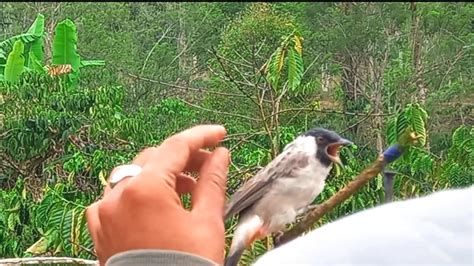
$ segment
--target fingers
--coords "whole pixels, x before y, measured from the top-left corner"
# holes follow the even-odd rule
[[[205,161],[209,155],[210,156],[211,152],[201,149],[192,152],[191,160],[189,160],[184,170],[189,171],[198,171],[202,165],[203,161]],[[144,167],[148,163],[154,163],[153,158],[157,158],[153,155],[160,149],[161,146],[147,148],[141,151],[134,159],[132,163]],[[167,157],[164,158],[167,159]],[[163,160],[163,158],[160,159]]]
[[[192,177],[183,174],[179,174],[181,175],[178,175],[176,185],[176,192],[179,194],[191,193],[194,189],[197,183],[197,181]]]
[[[175,176],[181,173],[186,167],[192,153],[200,149],[207,147],[215,146],[224,138],[226,131],[224,127],[217,125],[201,125],[190,128],[167,139],[155,150],[151,156],[151,163],[145,165],[144,170],[156,173],[167,173]],[[166,157],[166,161],[162,159]]]
[[[204,163],[211,157],[211,152],[201,149],[217,145],[225,136],[226,132],[225,128],[219,125],[200,125],[181,132],[167,139],[158,147],[147,148],[140,152],[134,159],[132,163],[141,166],[143,170],[135,179],[135,184],[139,183],[141,187],[146,187],[148,190],[158,185],[158,178],[162,178],[163,183],[168,185],[179,194],[192,192],[196,186],[196,181],[191,177],[185,175],[181,172],[188,171],[199,171]],[[115,186],[113,190],[107,185],[104,192],[104,197],[111,194],[121,194],[121,191],[132,178],[125,178]],[[111,175],[117,170],[114,168]]]
[[[98,233],[100,230],[100,221],[98,211],[98,207],[101,201],[99,200],[90,205],[86,210],[86,218],[88,229],[94,243],[98,243]]]
[[[200,178],[195,188],[192,192],[192,211],[196,210],[199,212],[206,212],[221,218],[224,210],[225,197],[226,181],[228,172],[229,158],[229,151],[225,148],[217,148],[212,154],[210,158],[203,165],[200,172]]]
[[[189,171],[199,171],[204,161],[210,158],[211,152],[204,150],[199,150],[194,152],[184,170]],[[153,153],[158,149],[154,147],[142,150],[135,158],[132,163],[138,165],[142,167],[147,163],[153,163],[152,158]],[[187,193],[191,191],[195,184],[195,180],[191,177],[183,174],[178,174],[179,189],[177,186],[177,193]],[[115,190],[120,190],[119,187],[122,187],[129,181],[130,177],[128,177],[123,179],[115,186]],[[110,184],[106,184],[104,191],[104,197],[110,193],[111,189]],[[117,171],[118,167],[114,168],[109,176],[108,180],[110,180],[111,176]]]

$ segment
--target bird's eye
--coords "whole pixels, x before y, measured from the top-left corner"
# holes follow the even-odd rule
[[[322,137],[317,137],[317,142],[319,143],[323,143],[324,142],[324,138]]]

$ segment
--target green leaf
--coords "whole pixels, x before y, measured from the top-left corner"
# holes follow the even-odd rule
[[[396,117],[395,117],[388,122],[387,129],[387,141],[389,144],[390,145],[396,143],[398,138],[397,137],[397,131],[396,124],[397,126],[397,121]]]
[[[42,254],[46,252],[48,247],[48,242],[46,238],[45,237],[41,237],[41,238],[26,250],[26,252],[33,254]]]
[[[277,49],[272,55],[269,60],[268,65],[267,79],[270,83],[275,90],[277,88],[282,66],[283,64],[285,51],[283,47],[281,46],[277,48]]]
[[[21,35],[14,36],[1,42],[0,43],[0,62],[2,65],[5,61],[6,63],[8,53],[12,50],[12,48],[17,41],[20,40],[25,44],[28,44],[34,42],[38,37],[34,35],[30,34],[19,34]]]
[[[33,50],[38,59],[42,60],[43,56],[43,50],[44,24],[44,17],[42,14],[38,14],[35,20],[26,33],[20,34],[9,38],[1,42],[0,43],[0,65],[7,61],[7,54],[11,51],[13,46],[16,41],[21,40],[24,44],[31,48],[26,50],[29,54],[29,51]],[[0,71],[3,72],[3,68],[0,67]]]
[[[70,85],[74,85],[77,81],[79,76],[80,61],[80,57],[77,51],[77,36],[76,27],[72,21],[67,19],[58,24],[56,28],[53,43],[53,48],[52,55],[53,53],[52,64],[57,65],[70,64],[73,71],[68,75],[69,77]]]
[[[45,69],[44,68],[41,64],[39,60],[36,58],[35,54],[31,51],[29,54],[29,68],[40,73],[46,73]]]
[[[288,82],[290,90],[294,91],[300,84],[303,76],[303,70],[304,70],[302,57],[301,56],[295,49],[294,47],[290,47],[289,51],[288,52]]]
[[[80,65],[80,67],[95,66],[103,66],[105,65],[105,61],[103,60],[81,60]]]
[[[302,38],[300,36],[296,35],[295,34],[293,38],[295,50],[297,51],[300,56],[302,56]]]
[[[416,107],[412,109],[412,125],[416,135],[420,137],[419,139],[418,139],[421,145],[424,146],[426,142],[426,131],[424,119],[424,115],[420,107],[416,108]]]
[[[43,49],[44,37],[44,15],[40,14],[38,14],[34,22],[30,27],[27,32],[27,34],[30,34],[36,36],[35,40],[31,42],[31,47],[29,51],[29,52],[33,52],[37,60],[41,63],[43,62],[44,53]],[[31,69],[31,67],[33,66],[29,65]]]
[[[7,63],[5,69],[4,75],[5,81],[14,83],[18,81],[21,74],[24,68],[24,62],[25,60],[23,56],[24,49],[24,45],[22,41],[20,40],[19,40],[15,42],[12,52],[8,55]]]
[[[18,216],[17,213],[10,213],[7,220],[7,225],[8,229],[12,230],[12,231],[14,230],[18,220]]]
[[[407,114],[406,109],[400,113],[397,117],[396,122],[396,126],[397,138],[403,135],[406,129],[409,125],[409,121],[406,116],[407,116]]]

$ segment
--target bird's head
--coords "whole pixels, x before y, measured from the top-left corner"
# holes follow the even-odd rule
[[[320,128],[314,128],[304,133],[304,136],[309,137],[313,137],[316,144],[316,156],[324,165],[329,166],[333,162],[342,165],[342,162],[339,156],[340,147],[352,144],[352,142],[340,136],[336,133],[332,131],[326,129]]]

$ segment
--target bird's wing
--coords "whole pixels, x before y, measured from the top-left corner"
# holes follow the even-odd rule
[[[256,174],[256,176],[248,181],[237,191],[232,196],[229,202],[227,203],[225,211],[225,220],[249,207],[267,193],[267,192],[271,187],[276,179],[284,177],[285,178],[290,178],[295,177],[300,169],[307,166],[309,163],[309,156],[302,152],[291,152],[291,150],[286,150],[264,168]]]

